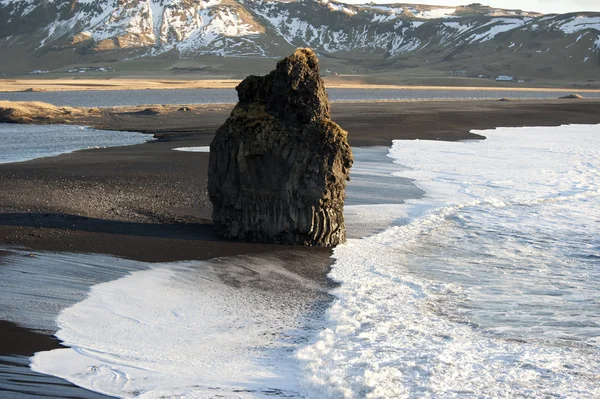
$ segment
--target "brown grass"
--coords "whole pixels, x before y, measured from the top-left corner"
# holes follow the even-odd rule
[[[169,80],[159,79],[155,80],[141,79],[34,79],[0,80],[0,91],[5,92],[19,92],[31,89],[30,91],[62,91],[85,90],[133,90],[156,89],[200,89],[223,88],[233,88],[239,84],[240,80],[229,79],[193,80]]]
[[[72,117],[80,116],[85,113],[82,109],[70,107],[57,107],[48,103],[38,102],[22,102],[0,101],[0,122],[13,123],[53,123],[58,120],[67,121]]]

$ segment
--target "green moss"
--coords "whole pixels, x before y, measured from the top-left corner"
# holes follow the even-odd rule
[[[231,116],[238,118],[256,119],[261,118],[268,118],[272,116],[267,112],[265,104],[255,103],[242,106],[236,106],[232,112]]]

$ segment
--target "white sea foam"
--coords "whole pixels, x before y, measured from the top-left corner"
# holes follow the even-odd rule
[[[520,128],[478,132],[490,138],[484,141],[456,143],[425,141],[395,141],[389,156],[413,170],[398,170],[397,175],[412,178],[426,192],[424,199],[410,200],[389,218],[390,228],[369,238],[353,239],[335,250],[336,263],[330,276],[342,284],[335,291],[336,300],[328,313],[329,325],[314,343],[300,350],[297,357],[305,363],[304,393],[306,397],[335,398],[493,398],[600,397],[600,343],[600,270],[598,266],[600,205],[600,126],[566,126],[551,128]]]
[[[85,299],[91,286],[120,278],[131,271],[148,269],[149,265],[145,263],[93,254],[45,253],[11,249],[0,247],[0,320],[7,320],[29,329],[48,332],[56,330],[56,318],[59,312]]]
[[[137,271],[117,280],[93,286],[87,299],[61,312],[57,321],[59,328],[57,336],[70,348],[38,353],[31,360],[32,370],[63,378],[85,388],[116,397],[131,398],[187,398],[296,396],[300,370],[292,355],[292,349],[305,339],[320,289],[317,284],[283,268],[277,262],[265,257],[259,258],[221,258],[215,261],[156,265],[149,270]]]
[[[210,152],[210,147],[208,146],[200,146],[198,147],[183,147],[173,148],[172,150],[176,151],[189,152],[201,152],[206,153]]]
[[[123,132],[99,130],[85,127],[68,125],[28,125],[6,124],[0,123],[0,138],[3,148],[0,152],[0,163],[20,162],[38,158],[58,155],[84,149],[130,145],[144,143],[152,139],[150,135],[134,132]]]

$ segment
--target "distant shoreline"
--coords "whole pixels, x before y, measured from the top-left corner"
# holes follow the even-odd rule
[[[143,90],[152,89],[156,90],[165,89],[233,89],[240,83],[242,79],[209,79],[187,80],[151,78],[153,79],[129,78],[91,79],[72,78],[41,79],[26,79],[22,78],[12,79],[5,78],[0,80],[0,92],[50,92],[88,90]],[[325,78],[326,88],[355,89],[368,89],[421,90],[445,90],[464,91],[471,90],[508,91],[506,90],[525,92],[530,91],[555,92],[600,93],[600,89],[593,89],[582,87],[523,87],[518,83],[513,83],[509,86],[441,86],[376,84],[364,83],[360,81],[340,79],[329,79]]]

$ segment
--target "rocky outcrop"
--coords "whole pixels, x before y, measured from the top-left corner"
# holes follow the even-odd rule
[[[155,43],[153,36],[134,33],[128,33],[113,37],[102,40],[92,46],[91,50],[98,52],[109,51],[121,49],[131,49],[149,47],[153,46]]]
[[[218,130],[211,144],[208,186],[210,198],[213,204],[213,221],[219,235],[226,238],[260,242],[288,243],[321,246],[334,246],[345,241],[346,237],[343,215],[346,182],[353,160],[346,132],[330,120],[330,106],[319,71],[317,58],[311,49],[298,49],[290,56],[280,61],[275,70],[265,76],[248,76],[237,88],[239,100],[227,121]]]
[[[582,95],[578,94],[571,94],[564,96],[558,98],[561,99],[583,99],[584,97]]]
[[[93,41],[93,39],[90,33],[88,32],[80,32],[72,37],[70,40],[70,44],[74,46],[91,41]]]

